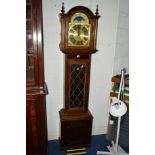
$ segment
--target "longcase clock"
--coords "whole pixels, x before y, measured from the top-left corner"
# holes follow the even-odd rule
[[[94,15],[91,10],[83,6],[77,6],[70,9],[66,14],[64,9],[64,5],[63,3],[62,8],[60,15],[61,29],[61,34],[60,49],[65,55],[65,90],[64,107],[59,111],[60,119],[60,140],[61,148],[67,148],[80,147],[84,146],[86,147],[90,146],[92,127],[92,123],[93,117],[91,113],[88,109],[89,90],[90,72],[91,58],[91,54],[96,52],[97,30],[99,16],[98,13],[98,6]]]

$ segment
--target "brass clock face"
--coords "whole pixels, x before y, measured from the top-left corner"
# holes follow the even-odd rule
[[[75,13],[71,19],[71,22],[69,23],[68,40],[68,45],[71,46],[89,46],[90,38],[90,30],[91,26],[90,26],[88,18],[85,14],[81,13],[76,13],[76,15]]]

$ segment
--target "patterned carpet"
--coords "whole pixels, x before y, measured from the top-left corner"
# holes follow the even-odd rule
[[[81,148],[78,150],[67,150],[69,151],[65,150],[65,151],[60,150],[59,143],[59,141],[57,140],[50,140],[48,143],[48,155],[96,155],[96,152],[99,151],[107,151],[107,150],[106,146],[110,145],[110,142],[106,139],[106,135],[94,135],[96,136],[92,136],[91,145],[91,147],[89,148]]]

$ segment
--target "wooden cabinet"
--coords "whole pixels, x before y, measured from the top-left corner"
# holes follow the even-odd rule
[[[44,79],[44,63],[43,48],[42,27],[42,4],[41,0],[26,0],[26,154],[29,155],[46,155],[47,153],[47,135],[46,114],[46,101],[45,97],[47,93],[47,88]]]
[[[42,26],[42,5],[41,0],[27,0],[26,3],[26,83],[27,89],[31,90],[31,91],[35,90],[39,89],[37,90],[43,89],[45,84],[44,81],[44,64],[43,49],[43,45]]]
[[[45,96],[43,95],[33,95],[29,94],[28,96],[27,94],[26,107],[26,145],[27,155],[31,155],[36,154],[41,155],[46,154],[47,150],[47,134],[46,119],[46,115],[45,110],[46,112],[45,100]]]
[[[91,138],[92,126],[93,117],[89,111],[87,112],[89,113],[81,113],[81,115],[72,115],[64,116],[64,109],[63,109],[59,111],[60,117],[60,128],[61,126],[60,140],[61,148],[70,148],[85,147],[89,147],[90,145]]]

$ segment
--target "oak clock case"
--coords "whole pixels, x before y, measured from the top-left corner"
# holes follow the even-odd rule
[[[60,143],[62,150],[63,148],[86,147],[90,146],[91,139],[92,125],[93,117],[91,113],[88,108],[89,90],[90,73],[91,59],[91,54],[96,52],[97,30],[99,16],[98,13],[98,8],[97,6],[95,14],[88,8],[81,6],[77,6],[70,9],[66,14],[64,9],[64,5],[63,3],[62,8],[60,15],[61,29],[61,34],[60,49],[65,55],[65,86],[64,103],[64,107],[59,111],[60,119]]]
[[[40,0],[26,0],[26,155],[47,155],[47,135],[46,114],[46,101],[47,87],[44,78],[44,60],[43,47],[42,26],[42,1]]]

